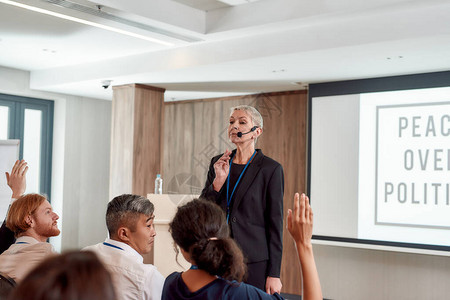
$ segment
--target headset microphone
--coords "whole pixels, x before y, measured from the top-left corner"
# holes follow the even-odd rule
[[[245,133],[239,132],[237,133],[237,137],[241,138],[243,135],[247,134],[256,130],[257,128],[257,126],[253,126],[250,131],[249,131]]]

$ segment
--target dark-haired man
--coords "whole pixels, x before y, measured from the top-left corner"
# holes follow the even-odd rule
[[[150,299],[156,300],[161,298],[162,289],[164,282],[164,278],[152,264],[144,264],[142,255],[150,252],[152,248],[156,232],[153,225],[154,215],[154,206],[149,200],[142,196],[127,194],[116,197],[108,203],[106,215],[106,222],[110,237],[103,242],[83,249],[95,252],[106,266],[111,273],[118,299],[141,299],[145,300]]]

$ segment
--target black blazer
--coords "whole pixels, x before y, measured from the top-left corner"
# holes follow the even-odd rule
[[[268,260],[268,268],[266,276],[280,277],[282,253],[283,211],[284,179],[282,166],[277,162],[263,154],[261,150],[257,148],[257,153],[248,167],[235,192],[235,196],[229,220],[232,233],[236,241],[242,249],[249,263],[257,262]],[[212,158],[210,165],[205,186],[200,197],[216,202],[226,212],[226,182],[219,192],[214,191],[212,184],[215,177],[214,164],[223,154]],[[230,156],[235,156],[235,149]]]

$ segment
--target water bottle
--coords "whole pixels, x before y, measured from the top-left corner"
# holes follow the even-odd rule
[[[161,174],[157,174],[157,176],[155,180],[155,194],[162,194],[162,189],[163,181],[161,177]]]

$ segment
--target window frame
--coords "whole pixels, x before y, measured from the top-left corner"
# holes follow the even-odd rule
[[[8,139],[18,139],[21,141],[20,146],[19,160],[23,158],[24,117],[26,109],[40,110],[42,112],[41,141],[41,149],[40,161],[41,165],[40,174],[40,180],[39,193],[47,195],[49,202],[51,197],[52,150],[53,140],[53,129],[54,101],[28,97],[4,94],[0,93],[0,106],[9,106]]]

